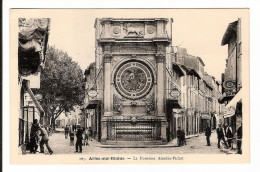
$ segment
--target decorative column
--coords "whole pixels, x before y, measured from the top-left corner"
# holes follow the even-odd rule
[[[161,136],[162,142],[167,142],[166,130],[167,124],[165,116],[165,114],[164,110],[165,110],[164,106],[165,98],[164,100],[165,89],[164,78],[165,76],[164,71],[165,55],[163,54],[157,54],[156,58],[157,68],[157,100],[156,104],[157,112],[157,116],[161,117]]]
[[[111,116],[112,112],[111,111],[111,78],[110,80],[111,74],[111,61],[112,57],[111,54],[105,54],[103,60],[104,68],[103,72],[104,70],[104,114],[101,120],[101,142],[105,143],[106,142],[108,133],[107,132],[107,117]]]
[[[104,57],[104,116],[111,116],[112,109],[111,108],[111,96],[110,98],[111,94],[111,62],[112,56],[109,54],[105,54]]]
[[[159,54],[156,56],[157,68],[157,101],[156,105],[157,113],[158,116],[165,116],[164,109],[164,95],[165,91],[164,76],[165,78],[164,71],[164,67],[165,55],[163,54]]]

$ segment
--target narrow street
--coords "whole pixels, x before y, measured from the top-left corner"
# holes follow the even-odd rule
[[[176,140],[171,142],[166,145],[161,145],[158,147],[153,146],[145,148],[144,147],[140,148],[136,148],[108,147],[104,147],[98,142],[94,140],[89,142],[89,146],[83,146],[83,154],[230,154],[230,153],[234,154],[236,152],[229,149],[224,149],[222,146],[220,150],[217,147],[217,137],[215,132],[213,132],[211,138],[211,146],[206,146],[206,140],[204,135],[202,134],[196,137],[191,138],[187,140],[187,144],[181,147],[176,147]],[[70,142],[69,138],[65,139],[64,133],[62,130],[61,132],[55,133],[50,136],[49,144],[52,149],[55,153],[52,155],[59,154],[75,154],[75,146],[69,146]],[[47,150],[45,146],[45,151],[47,154]]]

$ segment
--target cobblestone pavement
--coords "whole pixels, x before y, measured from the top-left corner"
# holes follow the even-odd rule
[[[89,142],[89,146],[83,146],[83,150],[82,154],[233,154],[236,152],[229,149],[223,149],[225,148],[217,149],[217,137],[215,131],[211,137],[211,146],[206,146],[206,139],[204,135],[200,135],[200,136],[187,139],[187,144],[181,147],[174,146],[174,141],[171,146],[164,146],[149,148],[107,148],[101,147],[100,143],[94,140]],[[50,136],[49,144],[55,154],[75,154],[75,146],[70,146],[70,142],[69,138],[65,140],[64,132],[58,132],[60,133],[55,133]],[[44,151],[47,152],[47,150]]]

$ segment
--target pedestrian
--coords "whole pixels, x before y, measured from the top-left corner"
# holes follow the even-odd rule
[[[219,124],[219,127],[217,129],[218,145],[218,148],[220,148],[220,141],[223,140],[225,148],[229,147],[228,146],[225,140],[224,128],[220,125],[222,124]]]
[[[49,127],[46,125],[44,125],[45,130],[47,131],[49,137]]]
[[[43,126],[40,128],[41,132],[40,137],[41,135],[40,148],[40,153],[44,153],[44,144],[45,144],[47,148],[50,155],[54,153],[53,152],[48,143],[49,139],[48,134],[45,128]]]
[[[77,152],[82,153],[82,138],[83,140],[82,133],[83,135],[82,129],[80,125],[78,125],[77,128],[76,136],[77,138],[76,143],[76,147],[75,154]],[[79,147],[79,152],[78,150]]]
[[[52,132],[53,132],[51,125],[49,125],[49,136],[52,136]]]
[[[184,145],[185,144],[186,145],[185,132],[182,128],[181,133],[181,144]]]
[[[88,136],[87,131],[86,129],[83,133],[83,145],[87,146],[88,144]]]
[[[69,135],[70,139],[70,146],[74,146],[74,132],[72,130]]]
[[[230,148],[232,147],[231,143],[232,145],[233,135],[232,129],[229,124],[226,129],[226,135],[229,149]]]
[[[69,132],[69,128],[67,124],[65,128],[64,127],[65,133],[65,139],[69,138],[68,137]]]
[[[238,154],[242,154],[242,148],[241,150],[242,142],[242,123],[241,126],[238,128],[237,133],[237,147],[238,151],[237,152]]]
[[[89,127],[89,138],[92,142],[93,135],[93,132],[91,127]]]
[[[182,144],[181,137],[182,139],[182,132],[180,128],[181,127],[178,127],[177,134],[178,147],[179,146],[183,145]]]
[[[226,137],[226,129],[228,125],[229,124],[225,124],[223,127],[224,129],[224,133]]]
[[[207,140],[207,146],[211,146],[210,139],[211,133],[211,129],[208,123],[205,130],[206,142]]]
[[[69,126],[69,133],[73,132],[72,131],[72,128],[70,124]]]
[[[38,144],[37,143],[39,142],[39,138],[37,136],[38,132],[40,129],[38,122],[38,120],[36,119],[34,119],[33,122],[30,133],[30,153],[36,153],[38,148]]]

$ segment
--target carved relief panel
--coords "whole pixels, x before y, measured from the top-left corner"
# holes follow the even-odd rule
[[[134,59],[132,59],[124,62],[118,66],[114,74],[114,88],[113,105],[113,109],[117,114],[124,115],[136,114],[137,115],[146,115],[151,114],[155,111],[154,102],[154,75],[149,65],[142,61]]]

